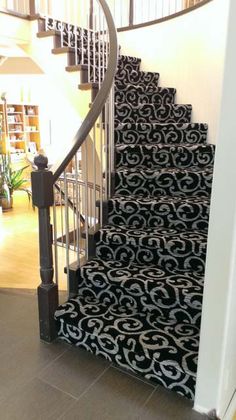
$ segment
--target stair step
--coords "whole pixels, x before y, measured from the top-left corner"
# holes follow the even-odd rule
[[[131,71],[136,70],[134,71],[139,71],[141,60],[140,58],[128,56],[123,55],[119,55],[118,58],[118,71],[122,70]]]
[[[188,398],[193,399],[196,379],[198,346],[199,338],[199,328],[190,324],[178,323],[169,326],[169,322],[159,322],[155,312],[141,313],[137,314],[128,304],[122,307],[110,306],[100,302],[98,298],[94,296],[92,292],[87,291],[59,306],[55,316],[59,337],[67,342],[86,349],[95,354],[103,357],[119,366],[127,369],[157,383],[181,394]]]
[[[57,55],[58,54],[70,53],[74,54],[74,49],[70,47],[66,46],[64,46],[62,47],[53,48],[52,50],[52,53]]]
[[[118,144],[180,144],[184,143],[193,144],[205,143],[207,138],[207,132],[208,128],[207,124],[195,123],[148,123],[120,123],[115,126],[115,143]]]
[[[118,103],[126,102],[131,103],[134,105],[148,103],[154,103],[160,106],[173,103],[175,99],[176,89],[172,88],[159,88],[155,86],[151,85],[142,86],[131,84],[127,85],[117,88],[116,86],[115,93],[115,102]]]
[[[119,226],[127,226],[139,229],[149,227],[166,227],[181,230],[189,230],[193,229],[207,231],[208,229],[209,214],[210,202],[209,198],[193,197],[170,197],[166,196],[152,197],[126,196],[121,196],[117,195],[108,200],[108,223]]]
[[[195,230],[187,231],[180,231],[176,229],[159,227],[155,228],[136,229],[125,226],[106,225],[95,234],[96,248],[96,257],[105,260],[114,260],[126,262],[131,262],[142,265],[153,264],[161,268],[168,270],[190,270],[204,273],[207,239],[207,233],[202,231]]]
[[[86,71],[88,70],[88,66],[87,65],[77,64],[78,65],[74,65],[68,66],[64,69],[68,72],[73,72],[82,71]]]
[[[152,85],[155,87],[157,87],[159,80],[159,73],[155,72],[136,71],[134,70],[130,71],[125,69],[120,70],[120,72],[118,68],[118,70],[115,77],[115,86],[122,89],[126,84],[134,84],[145,87],[147,85]]]
[[[214,156],[215,146],[211,144],[199,145],[191,145],[187,144],[183,145],[167,145],[160,144],[156,145],[116,145],[116,168],[156,169],[163,168],[181,168],[183,169],[191,167],[199,168],[203,168],[210,165],[213,165],[214,161]]]
[[[85,264],[79,269],[78,274],[79,294],[80,290],[89,295],[90,291],[102,303],[120,307],[127,305],[137,312],[146,312],[155,310],[158,320],[167,320],[171,324],[178,322],[190,323],[200,327],[201,311],[203,288],[203,284],[204,280],[201,274],[191,271],[182,272],[164,270],[151,265],[147,266],[142,266],[130,263],[126,263],[119,261],[105,261],[94,258]]]
[[[172,104],[161,106],[157,104],[146,104],[136,105],[136,106],[131,103],[116,103],[115,106],[115,123],[143,123],[147,122],[153,123],[157,122],[161,123],[165,122],[171,123],[175,122],[184,123],[189,123],[191,119],[192,106],[188,104],[187,105],[179,104]]]
[[[35,35],[39,38],[43,38],[52,36],[56,36],[56,35],[60,34],[60,32],[54,29],[52,29],[50,30],[40,31]]]
[[[208,168],[197,170],[193,168],[189,168],[188,170],[178,169],[173,169],[148,170],[118,170],[115,175],[115,193],[121,195],[127,195],[154,196],[156,197],[161,195],[176,196],[202,196],[209,197],[211,193],[212,178],[213,172],[212,168]]]

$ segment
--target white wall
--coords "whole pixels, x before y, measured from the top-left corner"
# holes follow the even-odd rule
[[[195,404],[199,410],[205,410],[216,407],[218,415],[221,419],[224,414],[236,388],[236,312],[235,308],[236,296],[236,168],[235,160],[236,154],[236,121],[235,116],[236,100],[236,86],[235,82],[236,66],[235,48],[236,30],[235,22],[236,10],[236,0],[222,0],[226,9],[229,13],[227,44],[221,108],[219,120],[219,132],[216,156],[208,244],[208,251],[206,273],[199,363],[197,389]]]
[[[193,103],[193,121],[205,122],[209,124],[209,141],[217,143],[208,246],[200,348],[195,407],[198,411],[207,412],[215,408],[219,417],[223,417],[236,386],[236,313],[235,309],[236,295],[236,168],[235,160],[236,156],[236,120],[235,116],[236,102],[236,88],[235,77],[236,71],[235,50],[236,28],[235,24],[236,8],[236,0],[215,0],[187,15],[160,24],[119,34],[119,42],[122,47],[122,53],[142,57],[142,70],[160,71],[160,86],[173,86],[177,88],[177,102]]]
[[[195,11],[157,25],[119,33],[119,42],[122,47],[122,53],[142,57],[142,69],[160,72],[160,86],[177,87],[177,95],[176,99],[178,103],[189,103],[193,105],[193,122],[207,122],[209,126],[208,142],[215,143],[217,135],[222,81],[224,53],[225,47],[225,24],[222,25],[226,18],[225,2],[221,0],[215,0],[196,10]]]
[[[30,33],[30,26],[27,20],[20,19],[16,17],[5,14],[0,12],[0,45],[10,45],[15,46],[16,44],[20,44],[25,43],[29,41]]]

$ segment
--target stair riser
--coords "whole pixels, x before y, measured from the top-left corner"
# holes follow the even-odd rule
[[[135,341],[135,336],[130,337],[130,344],[124,344],[124,335],[115,339],[113,331],[109,331],[98,336],[89,334],[85,331],[75,326],[71,326],[61,320],[56,321],[58,332],[58,337],[67,342],[91,352],[97,356],[100,356],[122,368],[129,370],[134,373],[140,375],[144,378],[182,395],[191,400],[194,400],[194,392],[196,381],[196,377],[180,371],[174,365],[169,362],[158,363],[157,361],[148,359],[145,353],[140,354],[135,350],[133,351],[131,346]],[[197,358],[197,350],[195,349],[192,358]],[[195,344],[200,339],[196,337]]]
[[[115,94],[115,103],[132,103],[132,105],[145,104],[150,103],[154,103],[160,106],[171,104],[173,104],[175,99],[175,92],[173,89],[163,88],[158,89],[151,86],[144,88],[137,86],[137,87],[129,85],[126,89],[116,89]]]
[[[124,68],[122,71],[118,71],[116,74],[115,79],[115,84],[117,88],[121,87],[122,90],[124,86],[128,84],[132,84],[141,86],[145,89],[147,85],[153,86],[153,88],[157,87],[158,86],[159,78],[159,74],[157,73],[137,71],[134,70],[130,71],[126,71]]]
[[[174,254],[169,253],[166,249],[163,251],[163,255],[159,254],[161,250],[153,249],[147,246],[122,245],[118,246],[110,242],[98,241],[96,248],[96,256],[104,260],[116,260],[128,263],[129,261],[140,265],[151,264],[170,270],[192,270],[204,274],[206,253],[206,244],[203,251],[203,243],[201,251],[197,250],[197,254],[195,254],[194,246],[189,253],[187,250],[184,258],[179,258]],[[184,248],[187,246],[191,247],[191,243],[184,244]],[[182,247],[182,243],[177,244]]]
[[[146,104],[138,106],[134,106],[131,104],[124,103],[126,104],[115,104],[115,123],[144,123],[148,120],[151,124],[152,122],[167,123],[179,123],[189,123],[191,120],[191,106],[187,105],[166,105],[162,107],[159,107],[158,104]]]
[[[186,143],[191,144],[198,144],[205,143],[207,138],[207,125],[203,124],[144,124],[118,124],[115,129],[115,142],[117,145],[130,144],[137,144],[141,145],[150,144],[182,144]]]
[[[125,72],[129,73],[133,71],[138,72],[139,73],[141,60],[135,57],[125,56],[119,56],[118,58],[117,73]]]
[[[120,226],[130,226],[138,229],[148,227],[164,227],[181,229],[185,230],[197,229],[202,230],[207,232],[208,228],[209,214],[209,203],[207,202],[198,203],[174,202],[163,202],[160,198],[160,201],[153,204],[152,201],[145,203],[131,200],[128,199],[121,202],[117,200],[109,200],[108,205],[108,223]]]
[[[133,314],[155,311],[156,317],[160,320],[168,319],[170,323],[183,322],[193,324],[200,327],[203,285],[203,278],[195,273],[181,275],[171,273],[167,274],[161,270],[154,267],[145,268],[139,267],[133,267],[132,270],[128,267],[123,267],[115,269],[104,264],[102,269],[96,262],[92,261],[90,266],[89,262],[78,271],[79,293],[89,296],[91,294],[102,303],[115,307],[125,307],[128,305]]]
[[[204,171],[195,173],[186,171],[178,172],[162,172],[142,171],[142,170],[136,173],[131,173],[127,171],[120,171],[115,174],[115,193],[121,195],[141,195],[145,197],[152,196],[156,197],[160,195],[177,196],[202,196],[209,197],[211,192],[212,182],[212,172]]]
[[[204,274],[207,243],[206,234],[194,233],[190,236],[183,233],[181,235],[175,234],[170,236],[162,234],[153,235],[155,234],[144,235],[143,232],[135,231],[135,237],[132,231],[128,231],[124,234],[123,232],[119,233],[119,227],[115,226],[114,231],[101,229],[95,236],[96,240],[96,257],[105,260],[115,260],[127,263],[131,262],[139,265],[152,264],[167,270],[192,270]]]
[[[214,145],[208,145],[191,148],[192,147],[177,146],[167,147],[150,146],[134,147],[130,146],[118,148],[117,146],[116,153],[116,168],[124,167],[131,168],[147,169],[176,168],[184,169],[194,167],[200,169],[214,164]]]

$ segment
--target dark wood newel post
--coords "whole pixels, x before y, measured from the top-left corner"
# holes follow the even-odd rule
[[[54,313],[58,306],[58,287],[53,281],[54,272],[53,267],[52,240],[52,228],[50,222],[50,208],[53,204],[53,174],[47,168],[48,160],[45,156],[39,155],[34,160],[35,165],[37,166],[38,170],[32,172],[31,176],[32,186],[32,200],[34,205],[38,207],[39,227],[39,243],[40,265],[40,271],[41,283],[38,289],[39,322],[40,332],[40,338],[45,341],[50,342],[54,340],[57,336],[54,318]]]

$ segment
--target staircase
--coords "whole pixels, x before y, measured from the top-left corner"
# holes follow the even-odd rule
[[[70,343],[85,349],[141,376],[194,400],[202,303],[210,199],[214,156],[214,146],[207,143],[207,124],[191,122],[191,105],[175,104],[175,89],[158,87],[159,74],[140,71],[141,59],[120,55],[115,81],[115,167],[112,196],[106,203],[106,221],[94,235],[95,247],[90,252],[90,259],[77,270],[78,291],[77,295],[58,307],[55,313],[58,337]]]

